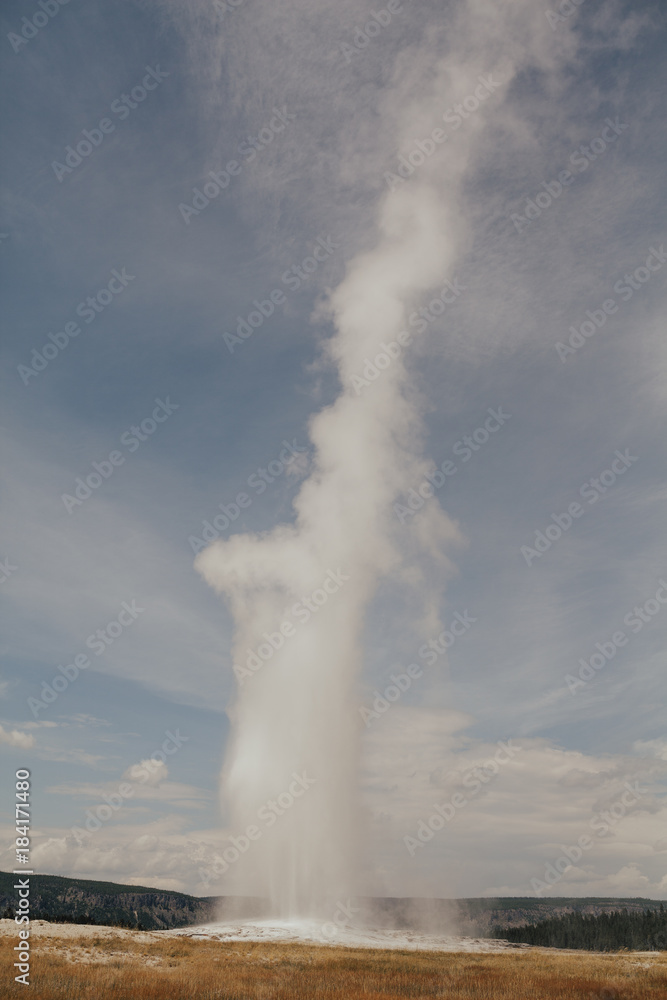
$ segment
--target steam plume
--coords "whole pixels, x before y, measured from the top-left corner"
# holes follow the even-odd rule
[[[376,211],[376,247],[355,257],[328,304],[336,332],[325,347],[340,376],[340,396],[310,420],[310,436],[314,449],[311,472],[294,501],[295,521],[264,534],[239,535],[214,543],[195,560],[198,571],[227,600],[235,621],[234,662],[239,665],[287,620],[296,630],[240,687],[232,715],[233,733],[221,782],[235,832],[256,821],[258,809],[289,787],[293,774],[305,772],[316,781],[254,846],[247,859],[257,886],[270,896],[274,913],[283,916],[318,912],[326,901],[348,891],[356,875],[358,728],[358,680],[362,666],[362,631],[367,611],[380,582],[390,577],[418,590],[425,582],[424,565],[434,558],[443,572],[447,565],[446,551],[457,538],[457,529],[435,502],[408,528],[398,526],[391,509],[396,497],[419,481],[427,467],[420,455],[420,401],[410,385],[403,351],[360,393],[351,380],[406,327],[406,313],[450,275],[467,237],[457,206],[469,160],[489,115],[503,100],[502,92],[468,119],[439,154],[427,159],[409,180],[382,196]],[[394,149],[405,148],[440,122],[449,99],[473,94],[481,74],[494,74],[506,93],[515,69],[507,41],[513,31],[539,50],[545,34],[522,1],[499,5],[470,0],[455,22],[456,51],[438,62],[432,37],[402,55],[386,108]],[[319,589],[330,570],[347,578],[303,624],[288,610]],[[438,593],[421,596],[425,619],[437,617]],[[424,60],[428,65],[428,84],[424,79]]]

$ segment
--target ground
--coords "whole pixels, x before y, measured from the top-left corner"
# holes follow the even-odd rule
[[[415,947],[401,948],[396,940],[392,948],[337,946],[272,940],[223,940],[172,931],[144,932],[94,926],[53,924],[36,921],[31,924],[30,994],[23,994],[24,987],[13,982],[17,928],[12,920],[0,921],[0,945],[2,950],[1,997],[30,996],[32,1000],[177,1000],[303,1000],[395,1000],[413,997],[447,998],[451,1000],[637,1000],[664,1000],[667,996],[667,952],[601,954],[521,947],[487,951],[430,951]]]

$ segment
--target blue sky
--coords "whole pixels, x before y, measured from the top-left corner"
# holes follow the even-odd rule
[[[520,895],[631,781],[646,789],[622,818],[550,891],[557,894],[666,896],[664,827],[667,756],[663,691],[667,606],[655,598],[667,576],[664,540],[666,354],[664,334],[664,14],[657,3],[585,2],[562,21],[546,18],[559,7],[513,0],[495,31],[492,3],[404,3],[360,49],[353,42],[376,8],[360,0],[320,4],[250,0],[224,12],[209,2],[68,3],[17,50],[10,40],[34,7],[10,0],[2,11],[6,154],[2,178],[4,533],[2,731],[7,796],[15,764],[33,772],[34,865],[47,872],[223,894],[233,881],[203,887],[197,872],[234,831],[217,789],[235,695],[231,613],[194,567],[193,536],[244,492],[250,501],[220,535],[260,532],[294,522],[293,500],[315,467],[310,419],[340,395],[339,375],[326,350],[335,328],[325,303],[381,237],[380,211],[391,189],[431,184],[456,236],[440,281],[413,293],[406,312],[426,307],[448,278],[463,289],[404,352],[421,460],[457,468],[403,525],[393,509],[425,480],[406,481],[385,512],[397,545],[432,526],[428,509],[439,504],[459,530],[447,543],[448,571],[421,560],[427,591],[406,596],[394,578],[381,578],[367,611],[358,699],[365,706],[460,613],[476,620],[395,704],[363,731],[361,786],[375,891],[406,895]],[[509,738],[523,748],[439,835],[410,856],[404,842],[467,772]],[[177,730],[188,738],[102,828],[79,844],[71,833],[140,760],[147,760]],[[89,653],[90,665],[36,716],[29,704],[76,655]],[[479,74],[495,73],[499,86],[456,126],[442,116],[473,93]],[[99,656],[85,642],[133,601],[141,610]],[[227,187],[187,221],[180,207],[233,160]],[[440,126],[448,139],[406,180],[387,179]],[[627,639],[585,684],[575,684],[580,665],[621,630]],[[223,338],[256,311],[258,301],[270,314],[232,351]],[[109,473],[80,504],[65,502],[95,463]],[[70,323],[68,342],[26,378],[26,368]],[[85,140],[84,129],[99,143],[65,173],[67,150]],[[248,479],[273,462],[283,466],[262,491]],[[521,555],[539,531],[554,539],[540,556]],[[565,530],[546,529],[575,502],[582,511]],[[507,415],[499,428],[483,432],[490,409]],[[7,812],[3,840],[10,846],[13,828]],[[280,462],[287,440],[298,457]],[[641,627],[627,620],[646,606]],[[78,308],[93,296],[100,312]]]

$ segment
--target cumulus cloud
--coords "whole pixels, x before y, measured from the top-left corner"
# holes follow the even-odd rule
[[[545,865],[562,855],[562,845],[576,845],[581,834],[594,834],[590,823],[616,807],[606,832],[594,838],[594,846],[578,866],[568,870],[553,891],[559,895],[603,895],[626,894],[620,882],[610,877],[631,859],[645,892],[658,893],[662,876],[658,859],[653,860],[667,815],[664,787],[667,771],[656,772],[654,763],[633,755],[598,755],[566,750],[544,739],[506,736],[501,742],[520,751],[495,757],[500,745],[468,737],[465,731],[473,722],[448,711],[423,710],[395,705],[377,722],[365,739],[364,801],[372,816],[373,846],[368,858],[368,870],[376,870],[375,892],[379,888],[388,894],[458,895],[531,894],[531,878],[542,878]],[[416,838],[420,822],[425,822],[457,793],[465,799],[440,831],[410,855],[404,837]],[[512,882],[499,886],[493,875],[500,867],[512,875]],[[621,808],[616,806],[629,786],[638,790]]]
[[[198,873],[201,857],[212,855],[219,842],[219,830],[205,830],[185,832],[187,822],[183,817],[172,814],[164,817],[127,824],[120,823],[100,829],[80,843],[66,830],[51,829],[46,831],[43,840],[34,846],[32,856],[33,862],[41,871],[83,878],[104,879],[130,884],[141,884],[177,891],[194,892],[199,880]]]
[[[35,743],[35,739],[33,735],[15,729],[10,731],[6,729],[0,724],[0,742],[10,746],[18,747],[23,749],[27,749],[33,747]]]
[[[164,761],[148,759],[141,761],[137,764],[130,766],[122,775],[132,781],[140,782],[144,783],[150,787],[157,787],[168,778],[169,771],[167,765]]]
[[[650,740],[638,740],[634,742],[633,749],[638,753],[644,755],[653,755],[663,761],[667,761],[667,739],[661,738]]]
[[[546,864],[553,863],[584,834],[592,836],[593,846],[549,891],[555,895],[643,896],[665,897],[664,859],[667,806],[663,793],[660,808],[652,808],[667,775],[653,771],[655,761],[632,755],[600,755],[565,750],[545,739],[503,737],[503,745],[522,749],[497,759],[498,743],[471,736],[474,720],[457,712],[424,710],[396,705],[367,734],[363,750],[361,794],[367,841],[364,878],[355,886],[355,893],[446,897],[532,894],[531,878],[543,879]],[[66,828],[46,827],[34,845],[34,861],[44,871],[88,878],[106,878],[122,882],[162,886],[205,895],[265,891],[260,877],[253,881],[235,865],[209,886],[200,883],[200,875],[243,830],[232,823],[223,828],[203,828],[192,821],[193,798],[188,801],[188,817],[172,812],[160,817],[144,812],[169,800],[170,781],[155,787],[137,786],[143,797],[141,810],[126,809],[80,844]],[[457,793],[466,800],[440,830],[411,856],[403,838],[416,836],[420,821],[428,822],[436,807],[456,800]],[[615,807],[628,787],[639,783],[639,800],[613,815],[606,833],[595,833],[590,823]],[[59,792],[102,802],[102,793],[116,791],[112,783],[102,785],[61,787]],[[276,835],[287,811],[270,830],[262,826],[262,840]],[[250,865],[259,858],[260,839],[247,854]],[[185,795],[171,804],[186,807]],[[590,775],[595,781],[580,781],[581,775]],[[11,827],[1,830],[11,840]]]

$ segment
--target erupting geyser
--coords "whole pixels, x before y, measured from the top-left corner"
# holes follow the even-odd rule
[[[314,416],[309,427],[313,450],[311,469],[294,502],[295,520],[263,534],[247,534],[216,541],[196,558],[197,570],[227,600],[235,621],[233,659],[241,678],[232,717],[233,730],[221,787],[229,808],[231,832],[237,835],[258,822],[258,813],[271,800],[279,805],[257,839],[234,865],[235,887],[243,871],[243,892],[269,896],[274,917],[319,916],[329,921],[337,898],[363,892],[357,879],[359,718],[358,680],[362,664],[362,631],[367,610],[380,582],[389,577],[418,596],[424,629],[434,634],[440,597],[431,570],[442,583],[448,550],[458,531],[437,503],[424,505],[417,520],[399,526],[391,505],[421,480],[430,467],[421,456],[421,422],[418,397],[408,384],[404,357],[416,330],[407,323],[408,314],[451,277],[466,229],[457,207],[471,151],[494,104],[495,113],[514,70],[499,39],[524,33],[526,4],[514,2],[502,10],[477,0],[468,0],[452,28],[449,57],[436,57],[428,39],[411,57],[427,61],[430,82],[407,60],[402,80],[387,92],[385,126],[391,128],[395,149],[408,149],[441,120],[449,102],[480,91],[480,80],[493,81],[493,101],[469,100],[476,110],[435,156],[426,143],[409,178],[395,178],[378,205],[376,247],[355,257],[328,303],[336,332],[325,347],[340,377],[341,391],[335,402]],[[246,670],[249,654],[268,641],[272,655],[251,659],[255,669]],[[291,610],[306,598],[312,607],[307,620]],[[305,788],[295,785],[295,774],[304,777]]]
[[[232,828],[239,831],[256,822],[259,809],[292,787],[300,793],[248,852],[248,865],[278,916],[327,914],[329,902],[350,891],[356,875],[356,800],[359,724],[357,684],[362,658],[360,639],[366,610],[381,577],[400,571],[405,563],[393,536],[397,534],[391,501],[422,475],[424,465],[410,453],[419,436],[419,420],[404,393],[405,371],[397,338],[404,328],[406,299],[438,282],[451,261],[444,208],[424,184],[388,195],[380,217],[383,236],[377,249],[356,259],[330,302],[338,331],[328,347],[338,366],[343,389],[336,402],[313,418],[309,432],[315,449],[312,472],[295,499],[296,523],[278,527],[266,535],[242,535],[214,543],[197,557],[196,566],[208,582],[227,597],[236,625],[233,662],[243,668],[251,651],[272,640],[279,648],[249,676],[242,676],[233,716],[233,736],[223,777],[223,790],[230,803]],[[424,544],[439,547],[456,533],[445,515],[434,506],[422,522]],[[351,379],[382,351],[390,362],[372,383],[359,393]],[[305,597],[313,610],[294,619],[290,612]],[[302,790],[294,784],[294,775],[305,774],[312,784]],[[281,623],[292,623],[281,643]]]

